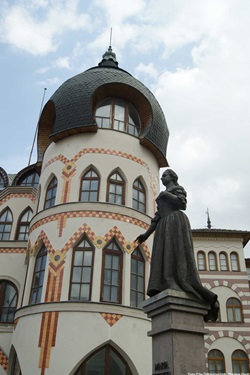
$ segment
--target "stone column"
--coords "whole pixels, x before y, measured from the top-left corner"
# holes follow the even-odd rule
[[[194,375],[206,373],[206,365],[204,345],[204,334],[208,332],[204,327],[204,322],[203,318],[210,307],[206,303],[199,300],[190,293],[168,289],[145,301],[143,307],[146,314],[152,321],[152,330],[148,332],[148,336],[152,336],[152,362],[153,364],[152,375]]]

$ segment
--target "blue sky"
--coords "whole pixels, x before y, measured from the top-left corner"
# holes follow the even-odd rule
[[[246,0],[128,0],[122,2],[115,0],[9,0],[0,2],[0,57],[1,91],[0,112],[1,134],[0,165],[9,173],[16,173],[27,165],[40,109],[44,88],[47,88],[45,102],[65,80],[97,64],[109,45],[110,31],[112,26],[112,46],[120,66],[148,86],[158,100],[165,114],[170,132],[170,136],[167,157],[171,167],[178,173],[180,182],[188,192],[188,214],[193,228],[203,228],[206,224],[206,211],[209,207],[212,225],[217,228],[250,230],[249,208],[250,204],[250,149],[249,145],[250,135],[250,46],[249,42],[250,28],[250,2]],[[37,161],[35,149],[33,161]]]

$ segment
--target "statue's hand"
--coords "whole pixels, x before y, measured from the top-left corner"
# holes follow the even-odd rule
[[[148,237],[145,233],[140,235],[136,238],[136,241],[140,244],[141,244],[146,241],[146,240]]]

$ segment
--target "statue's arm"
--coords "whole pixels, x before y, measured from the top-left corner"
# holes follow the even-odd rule
[[[156,216],[152,219],[151,224],[150,226],[146,232],[140,235],[136,238],[136,241],[140,244],[146,241],[149,236],[154,232],[160,219],[160,217],[157,213]]]

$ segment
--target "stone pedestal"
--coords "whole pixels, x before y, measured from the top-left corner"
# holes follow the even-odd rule
[[[152,336],[153,375],[182,375],[206,373],[204,342],[204,334],[208,332],[204,327],[204,322],[203,318],[210,307],[205,303],[197,299],[191,294],[174,290],[166,290],[145,301],[143,308],[148,317],[152,319],[152,330],[148,332],[148,336]]]

